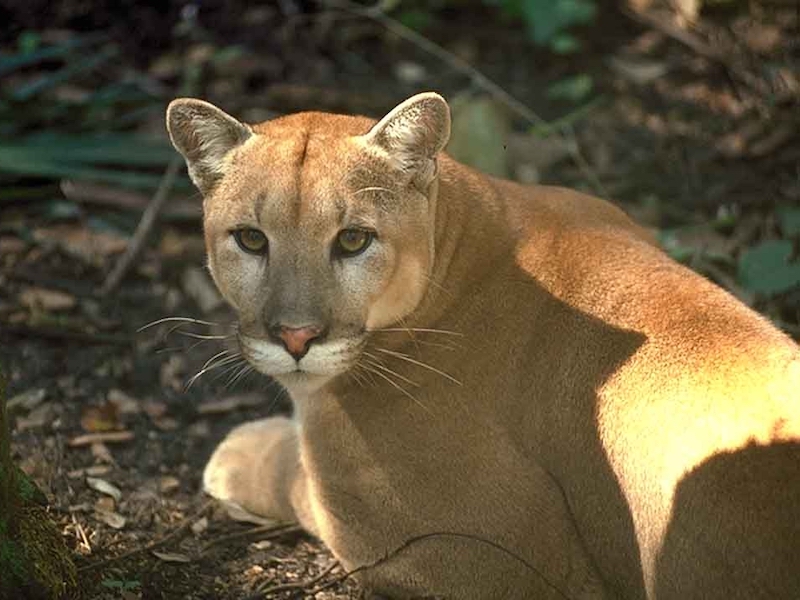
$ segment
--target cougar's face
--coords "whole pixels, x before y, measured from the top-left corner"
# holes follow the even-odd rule
[[[240,323],[239,338],[242,354],[258,371],[278,379],[291,390],[294,385],[319,385],[355,365],[369,331],[390,326],[416,308],[426,288],[432,260],[432,225],[428,198],[395,174],[381,157],[366,151],[361,139],[318,130],[310,132],[300,123],[293,127],[291,117],[257,127],[255,134],[227,157],[226,174],[205,201],[204,223],[210,271],[222,294],[237,311]]]

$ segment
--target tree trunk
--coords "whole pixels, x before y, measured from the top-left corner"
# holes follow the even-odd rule
[[[76,570],[62,536],[48,514],[46,508],[46,498],[30,479],[15,466],[11,459],[10,442],[10,427],[5,399],[5,377],[0,367],[0,600],[56,600],[68,597],[76,588]]]

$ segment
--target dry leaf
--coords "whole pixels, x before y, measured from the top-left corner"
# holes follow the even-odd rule
[[[161,560],[168,562],[187,563],[191,562],[191,558],[185,554],[179,553],[161,552],[153,550],[152,554]]]
[[[96,442],[91,445],[91,453],[98,461],[113,464],[115,464],[115,460],[111,454],[109,448],[102,442]]]
[[[263,540],[250,544],[250,547],[255,550],[266,550],[272,547],[273,543],[268,540]]]
[[[116,503],[114,499],[109,496],[102,496],[97,499],[94,505],[94,510],[101,512],[114,512],[116,508]]]
[[[216,400],[204,401],[197,408],[198,412],[203,415],[225,413],[241,408],[252,407],[260,405],[263,401],[263,397],[259,394],[239,394]]]
[[[183,387],[183,382],[184,376],[187,370],[187,363],[185,358],[179,354],[174,354],[164,363],[162,363],[160,371],[160,382],[163,387],[171,388],[176,391],[182,391]]]
[[[156,428],[162,431],[173,431],[179,428],[180,424],[177,420],[171,417],[162,417],[160,418],[152,419],[152,423],[154,424]]]
[[[87,485],[94,490],[112,497],[117,502],[121,500],[122,496],[121,490],[114,485],[102,479],[94,477],[87,477],[86,479]]]
[[[111,527],[118,530],[124,528],[126,521],[125,517],[115,512],[95,511],[94,517]]]
[[[194,535],[199,536],[207,530],[209,523],[208,517],[202,517],[193,523],[190,528]]]
[[[628,80],[637,85],[644,85],[662,77],[667,73],[668,69],[667,65],[663,62],[621,55],[609,58],[609,65],[614,72],[624,79]]]
[[[54,412],[54,408],[51,404],[47,403],[39,406],[29,413],[27,417],[21,417],[16,420],[15,430],[20,432],[30,429],[41,428],[53,421]]]
[[[143,404],[143,409],[146,414],[152,419],[156,419],[161,417],[165,415],[168,409],[167,405],[164,402],[148,401]]]
[[[19,303],[31,310],[58,311],[62,311],[71,309],[75,307],[77,303],[76,298],[70,294],[61,291],[51,290],[43,288],[33,287],[26,289],[19,294]]]
[[[221,296],[214,285],[206,270],[198,267],[190,267],[183,272],[182,284],[184,292],[195,301],[200,308],[202,312],[207,314],[222,306],[224,302]]]
[[[18,254],[23,252],[27,247],[27,243],[17,237],[5,236],[0,236],[0,255],[7,256],[13,254]]]
[[[67,472],[67,476],[72,479],[84,478],[86,476],[98,477],[99,476],[105,475],[111,471],[111,467],[107,465],[94,465],[90,467],[72,470]]]
[[[88,432],[102,432],[121,429],[122,426],[119,420],[119,413],[117,404],[107,401],[98,406],[87,406],[83,409],[80,421],[82,428]]]
[[[107,398],[107,402],[114,404],[120,414],[136,414],[141,412],[141,401],[138,399],[118,389],[112,389],[108,391]]]
[[[95,232],[86,228],[69,225],[58,225],[50,227],[37,228],[33,233],[34,240],[42,245],[50,246],[54,243],[58,245],[71,255],[76,256],[88,263],[97,265],[101,264],[105,257],[122,252],[127,246],[128,240],[120,235],[109,232]]]
[[[134,435],[132,431],[122,430],[124,431],[103,432],[86,434],[74,437],[67,443],[71,447],[75,447],[88,446],[97,442],[110,443],[117,443],[126,442],[134,439]]]
[[[159,489],[162,493],[167,494],[174,491],[180,487],[180,480],[173,476],[162,476],[159,480]]]
[[[18,408],[25,411],[30,411],[37,407],[46,398],[46,392],[45,388],[33,388],[14,396],[8,400],[6,405],[8,410],[12,411]]]

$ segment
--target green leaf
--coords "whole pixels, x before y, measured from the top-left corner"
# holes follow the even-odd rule
[[[130,187],[152,189],[157,187],[163,175],[94,167],[89,164],[66,161],[64,157],[69,155],[56,156],[40,152],[36,149],[12,145],[0,145],[0,172],[5,171],[18,175],[54,178],[69,178],[83,180],[91,180]]]
[[[800,235],[800,208],[796,207],[783,206],[776,209],[776,215],[780,224],[781,229],[785,237]]]
[[[71,39],[59,45],[40,48],[32,52],[25,52],[9,55],[0,56],[0,76],[7,74],[21,68],[33,65],[43,61],[61,57],[66,55],[74,49],[94,44],[100,41],[107,39],[105,34],[94,34]]]
[[[118,53],[118,49],[112,45],[93,57],[84,57],[81,61],[77,61],[54,72],[37,78],[33,81],[12,91],[11,96],[15,100],[23,102],[29,100],[35,96],[59,85],[82,73],[95,69],[115,57]]]
[[[577,40],[568,35],[557,42],[557,36],[570,27],[587,23],[594,18],[596,11],[596,6],[592,0],[524,0],[522,10],[530,35],[534,42],[541,45],[551,45],[556,43],[565,51],[577,44]]]
[[[550,48],[555,54],[564,55],[573,54],[578,51],[581,47],[580,41],[574,36],[568,33],[559,33],[551,41]]]
[[[738,268],[738,279],[741,285],[747,289],[761,294],[770,295],[781,293],[800,285],[800,261],[795,260],[790,262],[793,246],[789,240],[767,240],[756,245],[743,252],[740,258]]]
[[[546,91],[547,98],[558,100],[567,100],[573,103],[578,103],[591,93],[593,86],[593,80],[591,76],[587,74],[580,74],[562,79],[549,85]]]
[[[164,167],[176,153],[166,140],[161,138],[149,138],[123,133],[110,133],[87,135],[72,135],[53,132],[43,132],[28,136],[16,144],[0,144],[0,149],[17,146],[22,152],[31,151],[49,159],[78,163],[151,167]]]

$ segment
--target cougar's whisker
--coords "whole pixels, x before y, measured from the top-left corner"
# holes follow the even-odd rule
[[[364,365],[364,368],[370,372],[380,377],[386,381],[396,389],[409,398],[424,410],[429,413],[431,413],[430,409],[421,402],[412,394],[410,392],[394,381],[388,376],[383,373],[368,366]]]
[[[428,364],[410,357],[402,353],[380,348],[376,348],[376,350],[399,359],[429,370],[440,375],[458,385],[462,385],[462,382],[451,375]]]
[[[201,325],[211,326],[224,325],[219,323],[206,321],[194,318],[173,316],[174,317],[165,317],[149,323],[137,329],[137,333],[141,332],[145,330],[163,323],[181,321],[184,323],[200,324]]]

